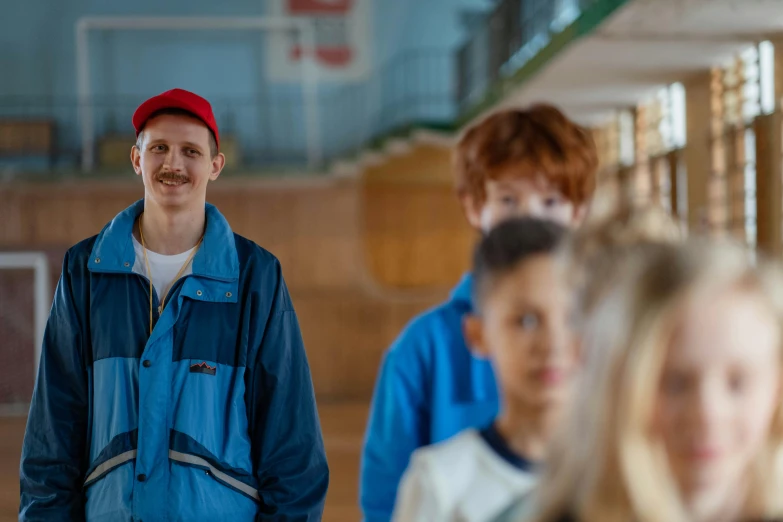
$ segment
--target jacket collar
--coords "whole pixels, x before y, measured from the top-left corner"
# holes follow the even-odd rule
[[[463,303],[471,309],[473,309],[472,303],[473,303],[472,289],[473,283],[473,277],[471,273],[467,273],[462,276],[460,281],[452,291],[451,296],[452,301]]]
[[[206,229],[202,245],[193,258],[192,271],[194,275],[225,281],[237,281],[239,276],[239,262],[233,233],[227,221],[213,204],[205,204]],[[89,271],[96,272],[132,273],[135,257],[131,233],[136,220],[145,207],[143,198],[127,208],[106,225],[96,239],[88,264]]]

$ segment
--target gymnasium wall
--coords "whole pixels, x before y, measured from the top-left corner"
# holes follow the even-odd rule
[[[433,178],[414,181],[403,176],[398,180],[378,175],[379,168],[360,179],[335,182],[314,179],[299,181],[258,181],[224,178],[210,186],[208,200],[221,210],[236,232],[250,238],[279,257],[300,320],[317,392],[321,399],[369,398],[382,354],[412,316],[443,300],[468,266],[474,235],[464,221],[449,182],[437,178],[448,164],[448,151],[433,149],[410,153],[432,167]],[[44,250],[50,254],[54,282],[59,274],[65,249],[76,242],[99,232],[102,226],[143,194],[141,183],[136,179],[121,182],[0,184],[0,250]],[[14,283],[18,303],[23,303],[29,283]],[[390,166],[405,167],[408,157],[389,159]],[[6,280],[4,288],[10,292],[12,281]],[[21,360],[24,367],[32,364]]]
[[[451,158],[449,149],[439,145],[418,145],[413,150],[367,168],[363,174],[362,199],[365,203],[361,222],[364,228],[364,248],[369,269],[377,280],[385,285],[401,288],[451,285],[465,268],[475,238],[466,225],[452,187]]]
[[[147,96],[178,86],[192,90],[212,100],[221,130],[236,137],[242,150],[281,164],[303,157],[305,146],[305,117],[301,84],[270,80],[267,68],[267,36],[254,31],[160,31],[98,30],[89,32],[91,83],[97,137],[129,133],[132,110]],[[460,14],[464,8],[483,7],[487,0],[364,0],[370,3],[369,35],[372,78],[352,83],[327,81],[318,85],[322,133],[327,156],[341,155],[370,140],[378,131],[397,124],[396,118],[403,114],[407,121],[453,119],[453,52],[463,36]],[[47,1],[45,10],[39,2],[14,2],[5,7],[0,22],[0,67],[4,76],[0,86],[0,117],[51,117],[58,122],[58,148],[78,152],[80,134],[77,114],[75,23],[83,16],[263,16],[270,9],[266,0],[228,0],[217,3],[206,0],[173,0],[161,3],[150,0],[119,1],[76,0],[65,2]],[[61,162],[76,161],[76,153],[62,156]]]

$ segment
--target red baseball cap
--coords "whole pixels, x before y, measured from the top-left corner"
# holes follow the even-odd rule
[[[217,124],[210,103],[205,99],[191,92],[181,89],[172,89],[151,98],[142,103],[135,111],[132,120],[137,137],[149,119],[154,113],[166,109],[180,109],[188,112],[202,121],[212,132],[219,148],[219,136]]]

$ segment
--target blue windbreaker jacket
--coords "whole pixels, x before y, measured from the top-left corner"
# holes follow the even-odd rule
[[[144,208],[141,200],[117,216],[100,234],[76,245],[67,252],[45,334],[39,370],[24,441],[21,465],[20,521],[319,521],[328,484],[328,471],[310,374],[297,319],[276,258],[250,241],[235,234],[215,207],[207,204],[204,242],[192,261],[192,274],[180,279],[171,290],[163,314],[157,315],[158,300],[154,294],[155,327],[149,335],[149,281],[133,271],[135,255],[131,237],[132,224]]]
[[[485,427],[496,415],[499,407],[498,390],[490,362],[473,357],[465,343],[462,331],[462,318],[472,310],[471,297],[472,278],[467,274],[455,289],[449,301],[414,319],[403,332],[387,353],[382,364],[370,414],[362,459],[360,483],[360,505],[367,522],[387,522],[391,519],[398,486],[412,454],[417,448],[445,440],[465,429]]]

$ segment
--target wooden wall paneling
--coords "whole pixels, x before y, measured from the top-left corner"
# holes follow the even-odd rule
[[[25,242],[24,238],[28,234],[23,217],[21,209],[23,203],[23,199],[21,194],[6,187],[0,187],[0,247],[18,245],[23,245]]]
[[[428,183],[438,183],[449,185],[453,183],[451,148],[435,145],[414,145],[407,153],[392,155],[379,164],[367,167],[361,178],[368,182],[409,184]]]
[[[412,317],[446,297],[468,264],[474,234],[465,223],[449,185],[433,183],[364,187],[348,182],[339,184],[295,187],[244,186],[240,183],[210,191],[209,200],[220,208],[237,232],[256,241],[280,259],[298,313],[319,398],[370,398],[382,355]],[[94,185],[61,183],[48,185],[8,184],[0,189],[0,214],[6,225],[0,234],[0,247],[15,250],[24,249],[48,251],[56,247],[58,259],[51,267],[54,281],[59,276],[63,250],[75,243],[98,232],[115,215],[142,196],[139,183],[98,183]],[[391,281],[406,288],[419,285],[439,288],[425,298],[402,298],[364,287],[368,259],[380,261],[381,270],[393,275]],[[375,254],[365,249],[374,245],[378,249]],[[366,218],[378,222],[368,228]],[[385,282],[371,273],[377,283]]]
[[[373,298],[358,292],[304,292],[292,291],[292,298],[299,319],[317,394],[321,397],[335,400],[365,398],[371,396],[383,354],[412,318],[447,297],[446,293],[428,300],[395,303]]]
[[[362,239],[369,270],[379,283],[396,288],[452,286],[461,274],[469,268],[470,256],[476,236],[465,220],[458,202],[450,186],[442,185],[409,185],[366,183],[364,187],[363,208],[363,230]]]
[[[66,214],[62,216],[65,226],[63,232],[66,244],[74,244],[85,238],[97,234],[106,223],[101,221],[98,207],[94,206],[95,198],[88,194],[74,193],[69,202],[61,208]],[[49,199],[58,199],[51,195]]]
[[[291,279],[291,274],[296,272],[294,268],[295,260],[290,247],[290,238],[294,232],[287,226],[290,211],[291,199],[284,194],[275,194],[271,195],[261,190],[247,190],[242,193],[237,204],[238,208],[232,209],[232,227],[238,233],[254,241],[267,250],[274,254],[280,261],[287,279]]]
[[[311,287],[337,287],[352,286],[357,283],[358,257],[358,250],[356,242],[357,196],[356,190],[332,189],[326,195],[321,191],[308,191],[305,198],[297,198],[293,203],[296,210],[293,215],[295,222],[295,255],[299,261],[301,283]]]
[[[73,194],[69,193],[66,197],[52,197],[51,192],[33,195],[35,203],[24,210],[35,213],[31,217],[35,223],[34,237],[38,243],[48,245],[57,243],[67,239],[70,235],[69,221],[72,212],[82,212],[73,203]]]
[[[340,399],[355,397],[369,397],[381,354],[385,347],[377,335],[386,319],[384,304],[368,297],[348,292],[314,293],[294,292],[292,296],[299,320],[312,371],[314,383],[319,396]]]

